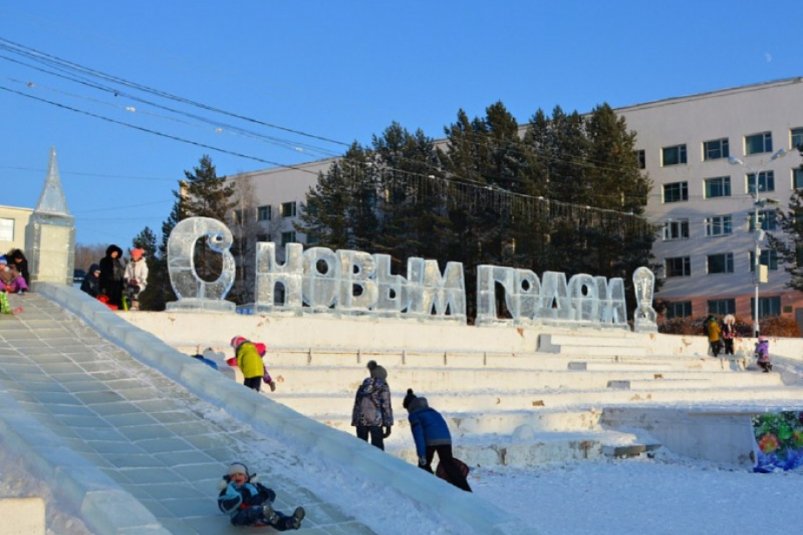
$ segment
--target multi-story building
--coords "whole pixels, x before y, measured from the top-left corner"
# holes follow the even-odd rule
[[[657,275],[665,280],[656,298],[668,303],[666,317],[733,313],[750,323],[754,309],[755,253],[757,247],[754,217],[757,212],[760,229],[770,232],[779,230],[771,212],[775,206],[785,208],[794,189],[803,187],[803,172],[797,146],[803,144],[803,78],[795,78],[624,107],[616,110],[637,134],[638,153],[642,167],[654,182],[646,211],[647,218],[661,227],[653,252],[661,267]],[[318,173],[327,169],[332,159],[296,166],[233,175],[230,179],[248,183],[254,200],[246,209],[254,211],[256,239],[283,243],[306,240],[292,228],[306,193],[316,182]],[[803,294],[786,288],[789,277],[775,253],[767,250],[765,242],[758,242],[760,264],[767,266],[767,282],[759,285],[760,317],[783,314],[796,317],[798,324],[803,326]]]
[[[775,252],[767,249],[765,236],[756,231],[755,218],[757,213],[760,229],[770,233],[779,231],[774,213],[776,207],[786,209],[793,189],[803,187],[800,155],[796,147],[803,143],[803,78],[795,78],[636,105],[616,110],[636,133],[640,160],[654,183],[646,210],[647,218],[661,226],[661,232],[652,251],[662,268],[657,275],[665,279],[657,298],[668,302],[667,317],[732,313],[750,323],[754,311],[755,251],[760,249],[759,261],[767,267],[767,282],[759,284],[759,316],[795,315],[799,325],[803,325],[803,294],[786,288],[789,278]]]

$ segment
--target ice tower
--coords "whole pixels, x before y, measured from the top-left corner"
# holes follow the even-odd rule
[[[73,276],[75,240],[75,226],[73,216],[69,213],[59,174],[55,147],[51,147],[48,171],[44,186],[36,207],[32,213],[26,228],[25,251],[29,261],[29,269],[32,282],[53,282],[71,285]]]

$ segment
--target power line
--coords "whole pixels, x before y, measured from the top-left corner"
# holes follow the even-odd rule
[[[314,139],[344,146],[350,145],[340,141],[263,121],[215,107],[134,82],[87,67],[0,37],[0,42],[7,44],[0,46],[9,50],[24,54],[36,60],[65,67],[142,91],[187,104],[203,109],[263,126]]]

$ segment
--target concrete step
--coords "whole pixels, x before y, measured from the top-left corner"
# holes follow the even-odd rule
[[[441,391],[448,388],[452,393],[492,388],[498,393],[521,389],[522,385],[529,389],[582,389],[623,388],[619,383],[629,383],[626,388],[687,389],[730,386],[765,386],[771,384],[782,385],[780,375],[744,372],[702,371],[650,371],[630,368],[586,371],[528,371],[524,381],[519,377],[522,371],[509,369],[478,369],[452,368],[440,369],[403,367],[389,369],[388,379],[392,392],[401,393],[409,387],[422,391]],[[301,394],[308,392],[354,393],[367,375],[367,370],[359,368],[350,372],[339,367],[304,367],[282,368],[271,366],[269,371],[279,387],[278,394]]]
[[[600,407],[618,405],[645,405],[687,403],[705,404],[710,403],[734,403],[776,400],[788,400],[798,402],[803,398],[803,388],[782,387],[774,383],[765,387],[754,386],[748,387],[693,389],[657,389],[631,390],[606,388],[602,389],[576,390],[565,389],[520,391],[500,393],[489,389],[468,393],[456,394],[450,391],[416,391],[427,398],[432,406],[443,412],[469,412],[487,410],[520,410],[568,407]],[[335,395],[330,392],[293,394],[281,392],[281,387],[274,393],[266,393],[269,397],[306,415],[325,414],[351,414],[353,403],[353,393]],[[399,414],[404,414],[401,404],[402,396],[398,392],[393,399],[393,409]]]
[[[444,413],[443,415],[453,436],[458,437],[462,436],[498,434],[510,435],[523,426],[538,432],[583,432],[598,431],[602,428],[599,423],[603,412],[592,408],[588,409],[552,411],[509,411],[493,412],[485,411],[469,413]],[[319,414],[308,415],[324,424],[348,433],[354,433],[350,414]],[[409,424],[406,411],[395,412],[395,421],[392,437],[409,436]]]
[[[503,466],[524,467],[576,460],[592,460],[607,457],[635,456],[641,453],[656,450],[661,445],[653,441],[645,442],[633,434],[607,430],[580,432],[559,432],[510,435],[477,435],[456,439],[453,445],[454,455],[473,467]],[[418,461],[414,446],[410,445],[411,437],[402,443],[394,442],[386,445],[386,451],[413,464]]]
[[[722,367],[721,361],[710,357],[644,354],[617,355],[613,354],[599,354],[585,350],[578,352],[568,352],[564,354],[533,353],[497,353],[479,352],[475,353],[431,352],[408,353],[404,352],[344,352],[340,351],[326,352],[301,350],[293,351],[269,348],[266,358],[272,366],[285,367],[307,365],[364,367],[369,360],[375,360],[386,368],[407,366],[420,367],[449,367],[454,366],[470,368],[562,369],[566,369],[569,362],[576,361],[603,363],[658,365],[666,365],[683,368],[711,368]],[[233,353],[230,348],[212,348],[212,352],[217,352],[221,363]],[[197,348],[180,346],[178,350],[187,354],[194,354]]]

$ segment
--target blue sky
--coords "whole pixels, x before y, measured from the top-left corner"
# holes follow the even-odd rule
[[[50,145],[57,148],[63,185],[78,228],[78,243],[116,243],[125,247],[146,224],[158,232],[172,205],[176,181],[207,152],[222,175],[314,160],[340,153],[349,142],[367,143],[393,121],[438,139],[461,107],[471,116],[483,115],[486,107],[500,99],[521,123],[527,121],[538,108],[585,112],[604,101],[615,107],[803,75],[803,3],[781,0],[759,10],[753,1],[679,1],[656,4],[637,1],[407,1],[403,2],[271,0],[195,1],[81,2],[0,0],[0,159],[0,204],[33,207],[42,189]],[[75,71],[55,71],[21,54],[18,45],[115,77],[278,127],[243,121],[81,74],[81,84],[30,67],[39,67],[77,79]],[[110,122],[125,122],[144,129],[249,156],[234,156]],[[180,110],[181,115],[138,101],[126,95]],[[91,86],[119,87],[118,95]]]

